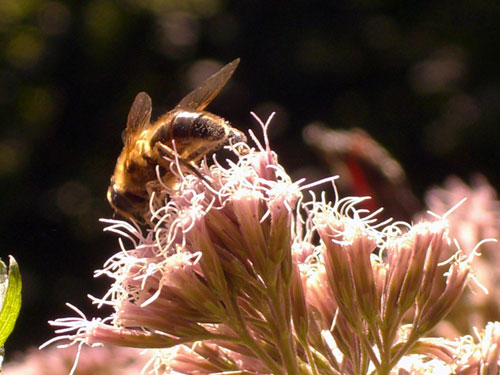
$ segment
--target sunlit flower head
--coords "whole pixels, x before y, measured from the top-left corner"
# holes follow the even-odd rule
[[[487,322],[500,320],[500,272],[500,245],[497,241],[500,237],[500,202],[494,189],[482,175],[475,175],[470,186],[456,177],[451,177],[447,179],[442,187],[436,187],[429,190],[426,195],[426,200],[429,210],[438,214],[442,214],[449,210],[461,200],[467,198],[448,218],[450,225],[450,237],[455,238],[458,244],[465,254],[469,254],[473,251],[477,251],[479,256],[474,260],[474,278],[476,282],[472,284],[472,288],[466,292],[456,308],[438,328],[437,332],[441,335],[448,337],[455,337],[461,334],[472,334],[474,327],[484,327]],[[485,238],[480,247],[476,248],[477,244]],[[452,256],[454,251],[451,249],[447,256]]]
[[[322,184],[335,190],[332,178],[306,185],[301,181],[293,182],[279,163],[264,134],[265,143],[254,148],[244,145],[233,146],[235,160],[222,163],[215,158],[211,166],[201,163],[199,175],[182,173],[178,168],[179,184],[151,190],[149,227],[145,230],[126,222],[106,220],[107,230],[119,234],[121,250],[95,274],[109,276],[114,281],[105,297],[94,300],[96,304],[113,306],[115,312],[107,318],[89,320],[80,312],[80,317],[61,319],[52,322],[60,336],[52,340],[91,345],[113,345],[156,349],[148,368],[155,374],[181,373],[188,374],[240,373],[259,374],[363,374],[370,370],[386,373],[413,350],[420,349],[419,356],[448,353],[425,342],[425,335],[454,308],[468,281],[474,252],[467,256],[461,255],[451,238],[446,216],[414,225],[376,221],[376,214],[356,207],[366,198],[338,198],[332,203],[306,192],[311,185]],[[449,251],[457,253],[445,263],[440,263]]]

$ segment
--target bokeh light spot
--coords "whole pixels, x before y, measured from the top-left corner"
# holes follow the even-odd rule
[[[216,13],[219,9],[221,5],[221,0],[144,0],[140,1],[134,0],[130,0],[130,2],[137,6],[147,9],[157,14],[168,12],[182,11],[192,13],[204,17],[208,17]]]
[[[200,28],[198,20],[194,18],[191,14],[183,12],[166,13],[165,16],[159,19],[159,27],[161,35],[161,42],[162,52],[174,58],[180,58],[192,52],[199,39],[199,30]]]
[[[69,216],[78,216],[88,211],[91,205],[92,197],[87,187],[78,181],[68,181],[57,190],[56,197],[56,203],[61,212]]]
[[[6,175],[17,172],[25,163],[27,159],[26,153],[26,149],[25,145],[21,142],[17,140],[11,139],[5,139],[0,141],[0,177]]]
[[[89,2],[85,11],[85,23],[87,31],[90,37],[97,41],[104,42],[113,40],[119,37],[121,33],[123,24],[119,11],[116,4],[109,1],[92,1],[94,2]]]
[[[43,87],[25,87],[20,90],[20,93],[18,99],[19,112],[21,116],[29,125],[28,134],[35,137],[43,134],[45,130],[45,125],[52,120],[55,112],[55,101],[54,96],[50,89]]]
[[[411,72],[410,79],[415,91],[425,94],[444,92],[448,92],[456,88],[462,81],[467,70],[465,63],[464,53],[461,48],[449,46],[439,50],[432,56],[425,60],[419,62],[414,65]]]
[[[67,6],[59,2],[51,1],[43,5],[39,11],[38,18],[38,24],[41,30],[50,35],[58,35],[63,33],[67,31],[71,22],[71,15],[70,11]]]
[[[25,29],[15,34],[7,44],[5,51],[5,56],[7,61],[14,66],[20,68],[31,68],[35,66],[44,48],[44,42],[38,33],[33,29]]]

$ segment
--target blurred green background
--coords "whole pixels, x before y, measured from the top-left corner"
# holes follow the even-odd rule
[[[440,183],[449,173],[467,178],[475,170],[486,174],[495,187],[500,184],[500,133],[500,1],[419,1],[415,2],[364,0],[330,2],[312,1],[246,1],[198,0],[86,1],[0,0],[0,221],[0,256],[14,255],[20,265],[24,283],[23,307],[18,324],[6,346],[8,359],[14,351],[40,344],[54,335],[46,320],[73,314],[63,304],[70,301],[91,316],[106,315],[92,307],[85,295],[103,296],[108,279],[93,279],[92,272],[119,248],[115,236],[103,233],[99,218],[113,215],[104,197],[121,145],[120,137],[132,99],[142,89],[153,97],[153,118],[169,110],[200,81],[237,56],[242,60],[232,80],[208,109],[228,119],[241,130],[258,129],[248,112],[253,110],[265,118],[273,111],[277,112],[271,131],[271,142],[285,167],[297,178],[305,173],[320,176],[326,172],[315,168],[319,163],[301,140],[301,129],[317,119],[335,128],[361,127],[392,152],[406,170],[413,190],[419,197],[430,185]]]

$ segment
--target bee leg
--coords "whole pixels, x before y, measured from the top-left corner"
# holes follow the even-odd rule
[[[159,148],[163,154],[165,156],[173,161],[178,161],[181,166],[185,168],[191,173],[203,180],[206,181],[205,177],[201,174],[197,167],[187,161],[181,157],[173,150],[169,147],[165,145],[160,142],[155,143]],[[170,168],[170,163],[166,162],[165,160],[161,159],[158,163],[163,167]]]

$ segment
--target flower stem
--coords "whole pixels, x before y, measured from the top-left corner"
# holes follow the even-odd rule
[[[226,302],[229,309],[229,320],[228,325],[236,330],[243,344],[251,350],[269,369],[274,375],[286,375],[282,368],[276,364],[275,360],[261,346],[250,333],[247,328],[247,325],[239,307],[237,304],[235,299],[229,297]]]
[[[276,289],[272,287],[269,290],[272,307],[276,317],[275,322],[268,322],[276,324],[277,330],[277,343],[288,375],[294,375],[299,373],[298,365],[296,357],[295,341],[291,331],[291,324],[290,301],[288,290],[287,288],[282,288],[282,283],[275,283]]]

